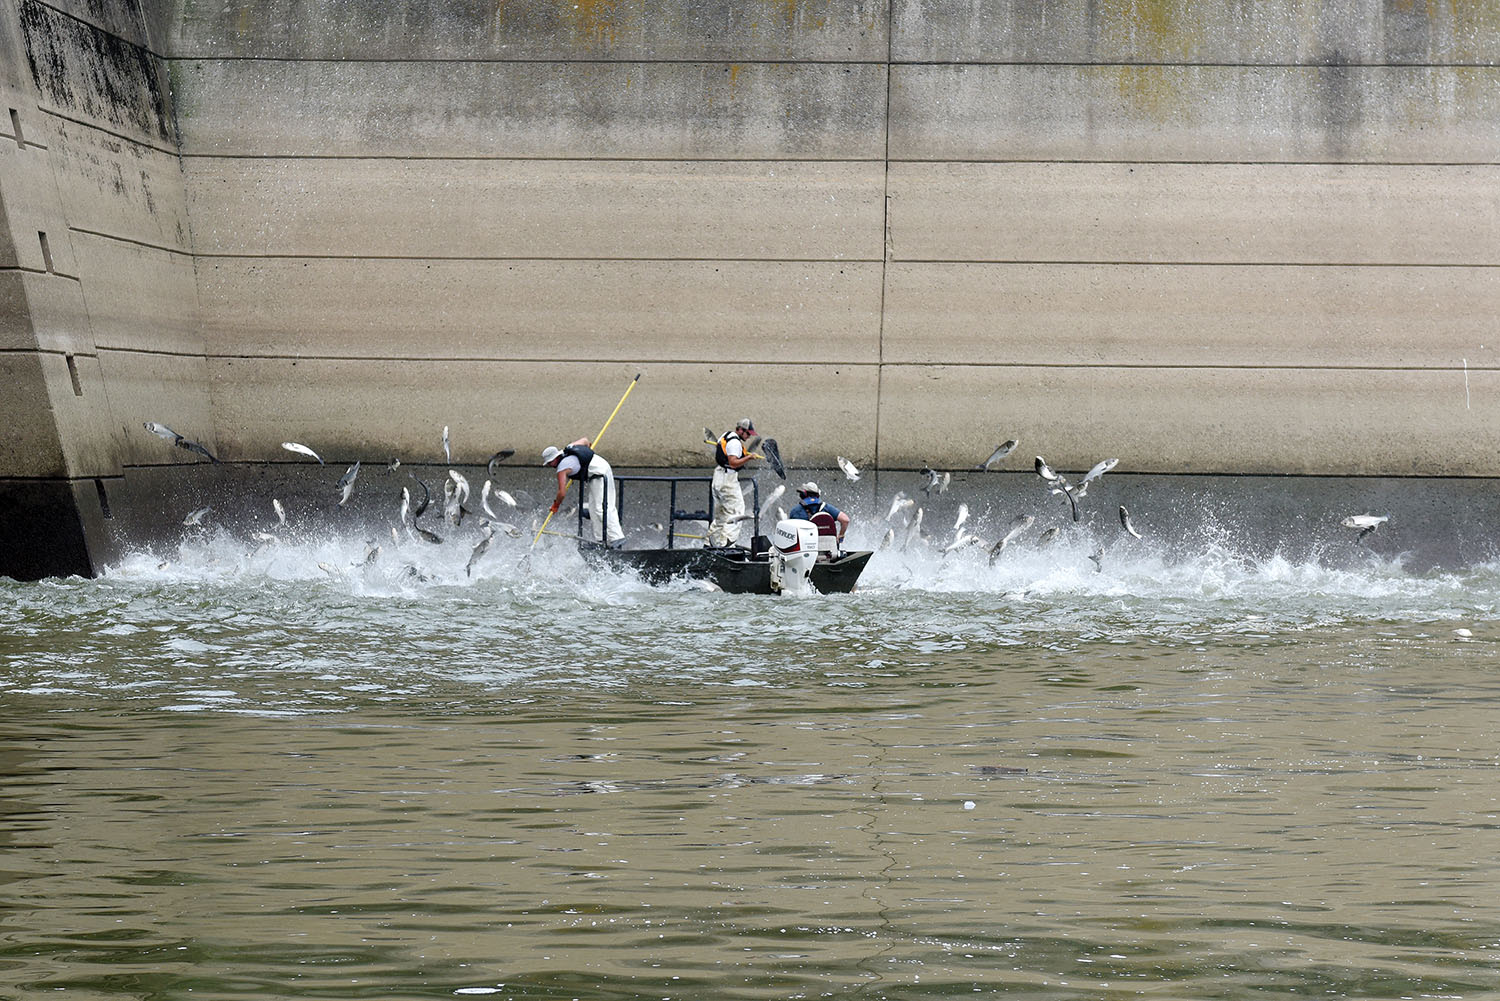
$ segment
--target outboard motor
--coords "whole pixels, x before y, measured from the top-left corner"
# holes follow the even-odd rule
[[[783,519],[776,524],[770,559],[770,580],[772,592],[779,593],[807,594],[812,590],[810,576],[818,556],[818,530],[812,522],[801,519]]]

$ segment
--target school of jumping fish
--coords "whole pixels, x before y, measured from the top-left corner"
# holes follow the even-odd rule
[[[521,528],[498,513],[491,501],[514,513],[519,505],[514,496],[493,484],[497,466],[516,454],[509,447],[493,453],[485,465],[489,475],[480,491],[479,535],[464,570],[470,577],[498,531],[514,539],[522,536]],[[924,527],[924,507],[913,497],[898,489],[885,518],[889,525],[878,548],[883,551],[895,547],[899,537],[902,551],[915,544],[934,545]],[[1080,521],[1079,502],[1087,496],[1090,485],[1118,466],[1118,458],[1106,458],[1096,463],[1075,482],[1053,469],[1042,456],[1035,456],[1034,470],[1049,494],[1064,499],[1074,522]],[[967,504],[960,502],[951,540],[941,545],[943,554],[974,546],[986,547],[992,564],[1036,521],[1032,515],[1016,515],[993,542],[965,529],[970,513]],[[409,471],[407,477],[422,490],[422,498],[414,503],[411,485],[402,485],[396,523],[391,529],[393,541],[399,545],[403,532],[408,539],[436,545],[444,542],[442,535],[418,523],[433,501],[431,486]],[[456,530],[470,514],[471,483],[461,472],[450,468],[442,487],[443,523]],[[146,421],[142,426],[153,435],[216,463],[221,462],[206,447],[158,422]],[[920,492],[928,499],[949,491],[953,471],[941,471],[922,465]],[[1340,524],[1357,532],[1356,541],[1362,541],[1389,520],[1389,516],[1364,513],[1348,515]],[[354,491],[362,463],[356,460],[337,481],[338,507],[346,505]],[[1017,439],[1007,439],[972,469],[988,472],[1018,448]],[[784,480],[785,470],[774,438],[760,443],[765,460]],[[183,518],[183,527],[205,529],[213,508],[207,505],[193,509]],[[282,449],[327,464],[315,449],[298,441],[282,442]],[[1121,530],[1136,539],[1144,539],[1124,505],[1117,508]],[[859,481],[862,472],[845,456],[837,456],[836,464],[848,482]],[[759,506],[760,517],[768,515],[786,490],[779,484]],[[446,462],[453,462],[449,426],[444,426],[441,441]],[[1053,526],[1038,535],[1037,545],[1047,545],[1056,539],[1059,529]],[[288,517],[280,499],[271,500],[279,525],[286,526]],[[382,547],[372,542],[363,562],[366,566],[378,558]],[[253,537],[263,545],[278,541],[272,533],[256,532]],[[1102,569],[1102,548],[1089,555],[1097,570]],[[387,471],[396,472],[402,464],[398,458],[388,460]],[[716,440],[710,428],[703,429],[706,443]],[[785,509],[777,508],[778,517],[786,518]]]

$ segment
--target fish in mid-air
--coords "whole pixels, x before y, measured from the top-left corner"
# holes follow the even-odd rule
[[[466,567],[466,576],[472,576],[472,572],[479,559],[490,546],[495,534],[493,527],[486,526],[483,535],[473,548]]]
[[[182,521],[183,526],[195,527],[202,526],[207,516],[212,510],[211,506],[205,505],[189,512]]]
[[[279,499],[273,498],[272,503],[273,508],[278,518],[279,522],[282,526],[286,526],[286,513],[282,504]]]
[[[1035,456],[1035,470],[1037,474],[1048,486],[1050,492],[1063,495],[1069,503],[1072,517],[1075,522],[1079,521],[1079,514],[1074,492],[1066,478],[1052,470],[1042,456]]]
[[[1379,526],[1389,520],[1389,516],[1378,516],[1367,514],[1349,516],[1343,519],[1341,523],[1344,527],[1360,530],[1355,541],[1361,541],[1376,530]]]
[[[1085,496],[1090,482],[1098,478],[1115,467],[1119,461],[1116,457],[1099,461],[1087,472],[1074,490],[1075,499],[1081,499]]]
[[[361,463],[357,460],[338,481],[340,492],[339,506],[343,506],[348,500],[352,494]]]
[[[318,461],[320,465],[325,464],[323,459],[311,448],[303,444],[296,442],[283,442],[281,447],[286,450],[306,455]]]
[[[1004,442],[997,447],[986,460],[974,468],[986,471],[995,463],[1010,454],[1018,445],[1018,440],[1012,439]]]
[[[855,465],[846,458],[842,456],[838,456],[836,460],[839,467],[849,481],[857,481],[860,477],[860,472]]]
[[[776,502],[782,497],[785,492],[785,484],[778,484],[761,505],[759,511],[760,516],[764,518]]]
[[[487,463],[487,470],[492,479],[495,475],[495,467],[515,454],[515,449],[502,449],[493,454],[489,459]]]
[[[1008,545],[1023,531],[1031,526],[1034,522],[1034,516],[1028,515],[1017,515],[1011,522],[1007,531],[994,546],[988,555],[992,564]]]
[[[449,427],[445,425],[443,428],[442,438],[442,442],[445,455],[445,461],[451,464],[451,453],[449,431]]]
[[[960,502],[954,527],[956,531],[961,528],[966,522],[969,516],[969,509],[967,504]]]
[[[202,445],[177,433],[165,425],[152,421],[147,421],[142,423],[146,430],[159,437],[172,442],[178,447],[197,453],[207,458],[214,463],[221,462]]]
[[[908,497],[903,491],[898,491],[892,500],[892,504],[887,516],[887,522],[893,522],[898,513],[915,507],[915,499]]]
[[[1122,527],[1128,534],[1137,539],[1141,539],[1142,535],[1137,531],[1133,525],[1127,508],[1122,505],[1119,508],[1119,517]]]

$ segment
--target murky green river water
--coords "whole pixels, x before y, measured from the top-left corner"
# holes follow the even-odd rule
[[[1500,994],[1500,567],[1418,576],[1377,560],[1352,571],[1209,552],[1167,563],[1138,548],[1092,566],[1088,545],[1011,553],[991,568],[982,554],[880,553],[856,595],[801,600],[737,597],[586,572],[564,544],[523,565],[524,540],[495,546],[469,579],[466,548],[390,548],[365,567],[366,540],[327,539],[260,549],[211,537],[168,554],[132,556],[99,581],[0,582],[0,997],[34,999],[338,998],[707,999],[1020,997],[1053,999],[1478,998]]]

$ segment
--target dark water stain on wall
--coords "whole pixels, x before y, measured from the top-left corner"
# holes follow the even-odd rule
[[[19,9],[22,39],[30,72],[44,102],[66,114],[106,124],[118,130],[174,144],[178,141],[168,102],[164,68],[159,58],[143,48],[31,0],[20,0]]]

